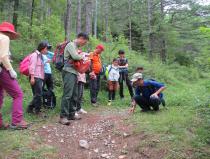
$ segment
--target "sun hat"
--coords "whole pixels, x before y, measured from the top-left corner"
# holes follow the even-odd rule
[[[143,79],[143,75],[140,73],[135,73],[132,77],[131,81],[134,82],[135,82],[139,79]]]
[[[5,33],[3,32],[8,33],[9,33],[8,37],[9,36],[11,40],[16,39],[21,35],[15,31],[15,29],[14,25],[8,22],[2,22],[0,25],[0,32]]]

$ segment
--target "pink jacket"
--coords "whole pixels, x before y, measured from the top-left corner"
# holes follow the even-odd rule
[[[44,80],[44,64],[43,60],[42,55],[37,49],[35,52],[31,54],[29,66],[29,73],[30,75],[34,75],[35,78],[39,78]]]

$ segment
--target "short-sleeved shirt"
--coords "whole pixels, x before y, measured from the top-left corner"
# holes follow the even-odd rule
[[[100,54],[97,54],[93,52],[90,53],[90,58],[92,66],[92,71],[96,74],[100,74],[102,68],[102,64]]]
[[[121,66],[126,66],[124,65],[128,64],[128,62],[127,58],[122,58],[118,57],[118,65]],[[128,72],[128,68],[120,68],[120,74],[122,72],[126,72],[127,73]]]
[[[47,55],[41,55],[43,56],[44,66],[44,73],[48,74],[52,74],[51,66],[50,65],[49,60],[50,60]]]
[[[145,85],[136,87],[135,94],[136,95],[141,95],[147,99],[149,100],[151,95],[153,94],[162,87],[166,86],[162,83],[152,80],[144,80],[144,84]],[[163,98],[163,94],[161,92],[159,95],[160,98]]]

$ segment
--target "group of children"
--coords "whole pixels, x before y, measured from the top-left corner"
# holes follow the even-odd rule
[[[69,125],[71,120],[80,120],[81,118],[80,114],[84,114],[88,113],[82,108],[82,102],[84,90],[84,86],[86,82],[86,74],[88,74],[90,79],[89,85],[90,93],[90,101],[93,106],[98,106],[98,95],[100,87],[100,81],[102,68],[101,53],[105,50],[104,46],[100,44],[96,46],[95,51],[88,53],[81,52],[81,48],[87,43],[89,39],[88,35],[84,33],[80,33],[74,41],[67,43],[64,49],[63,56],[64,65],[62,70],[63,88],[63,95],[61,101],[61,109],[59,123],[65,125]],[[133,75],[132,80],[129,80],[128,69],[128,61],[125,57],[125,53],[122,49],[118,51],[119,57],[113,59],[112,64],[107,67],[105,73],[108,85],[108,106],[115,99],[116,93],[119,87],[121,100],[124,98],[123,87],[124,80],[127,85],[132,103],[132,107],[130,112],[134,112],[135,108],[137,104],[145,111],[151,110],[151,106],[155,110],[159,110],[159,105],[164,103],[162,91],[165,89],[165,85],[154,80],[145,81],[142,74],[143,68],[141,67],[137,68],[136,73]],[[11,128],[18,129],[24,129],[28,127],[28,123],[23,120],[23,93],[16,79],[17,75],[11,64],[9,50],[9,41],[18,38],[19,34],[15,30],[13,24],[4,21],[0,26],[0,109],[3,103],[3,91],[5,91],[13,98],[12,117],[12,121]],[[52,46],[46,41],[42,41],[34,52],[30,54],[28,68],[28,72],[29,80],[33,94],[33,98],[27,108],[27,112],[39,115],[41,112],[41,107],[43,104],[43,94],[46,85],[48,91],[53,93],[53,83],[52,72],[50,64],[54,55],[50,50]],[[87,59],[91,61],[86,73],[79,72],[75,67],[73,61],[83,60]],[[0,114],[0,128],[8,128],[8,125],[3,123],[1,112]],[[135,96],[134,93],[134,88],[135,90]]]

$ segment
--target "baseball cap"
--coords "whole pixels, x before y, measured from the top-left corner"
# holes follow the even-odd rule
[[[140,73],[135,73],[132,77],[131,81],[134,82],[135,82],[139,79],[143,79],[143,75]]]

